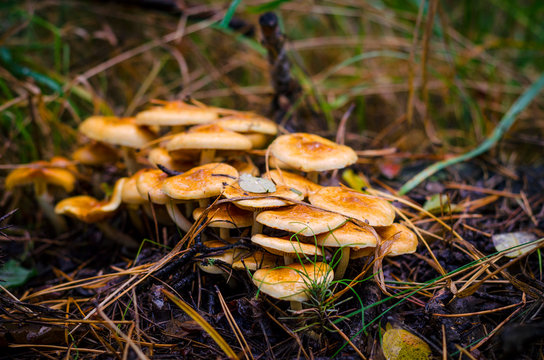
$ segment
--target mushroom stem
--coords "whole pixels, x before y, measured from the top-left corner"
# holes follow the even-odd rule
[[[44,214],[54,227],[56,234],[60,234],[66,231],[67,229],[66,221],[59,215],[55,213],[53,204],[52,203],[52,199],[50,195],[47,191],[47,184],[43,181],[36,181],[34,184],[35,195],[38,203]]]
[[[251,231],[251,235],[254,235],[262,233],[263,225],[255,220],[257,216],[260,212],[259,210],[255,210],[253,214],[253,222]]]
[[[221,227],[219,230],[220,234],[220,238],[228,242],[229,242],[230,238],[230,229]]]
[[[201,151],[200,164],[200,165],[204,165],[213,162],[213,161],[215,157],[216,150],[214,149],[204,149]]]
[[[122,157],[128,173],[130,175],[134,174],[137,170],[138,166],[135,155],[134,150],[128,147],[122,145],[121,149]]]
[[[284,255],[284,265],[288,265],[293,263],[294,262],[294,258],[292,256],[285,254]]]
[[[144,226],[142,221],[138,213],[138,205],[134,205],[134,206],[129,205],[128,207],[128,211],[130,219],[132,223],[140,233],[144,233]]]
[[[307,173],[307,178],[311,181],[317,184],[318,184],[319,178],[319,173],[316,171],[312,171]]]
[[[302,303],[298,301],[290,301],[290,304],[291,310],[295,311],[299,311],[302,310]]]
[[[189,201],[185,202],[185,209],[186,217],[190,219],[194,210],[194,202],[192,201]]]
[[[342,279],[346,271],[349,262],[350,256],[350,247],[346,246],[345,246],[341,248],[341,250],[340,259],[335,271],[334,272],[335,275],[334,278],[336,280]]]
[[[105,221],[102,221],[94,223],[106,237],[115,242],[128,248],[136,248],[140,245],[134,239],[122,232],[116,229],[106,222]]]
[[[199,203],[199,207],[205,209],[209,206],[210,202],[210,199],[208,198],[203,198],[205,199],[199,199],[198,201]]]
[[[166,208],[170,217],[175,224],[181,229],[186,232],[188,232],[192,225],[187,219],[181,212],[178,208],[177,206],[171,198],[166,205]]]

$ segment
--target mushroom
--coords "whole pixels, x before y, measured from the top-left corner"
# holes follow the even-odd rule
[[[238,228],[249,227],[253,224],[253,216],[251,212],[239,208],[229,203],[222,203],[224,204],[217,205],[212,208],[208,214],[209,219],[208,226],[219,228],[220,232],[220,237],[227,242],[231,242],[229,230]],[[207,208],[198,208],[194,210],[193,215],[194,219],[198,221],[206,209]]]
[[[319,262],[315,263],[294,263],[284,267],[269,269],[260,269],[255,272],[252,279],[254,284],[259,287],[259,291],[264,293],[277,299],[290,301],[292,310],[302,310],[302,302],[310,300],[308,293],[312,286],[327,286],[332,281],[334,276],[332,268],[325,263]]]
[[[125,180],[121,193],[121,201],[125,204],[128,209],[130,219],[133,224],[137,227],[138,231],[143,232],[144,228],[143,224],[138,214],[138,209],[143,205],[147,203],[147,201],[139,192],[136,185],[136,181],[140,174],[144,170],[140,170]]]
[[[133,248],[138,246],[138,243],[128,236],[110,226],[105,220],[113,216],[121,204],[122,195],[122,191],[126,178],[121,178],[116,183],[112,194],[109,200],[105,200],[101,201],[89,196],[83,195],[67,198],[59,202],[55,207],[55,213],[70,216],[86,223],[93,223],[110,239],[122,245]]]
[[[327,232],[340,226],[346,222],[346,218],[341,215],[318,209],[305,205],[297,204],[297,205],[271,210],[264,211],[257,215],[256,220],[260,223],[266,226],[310,237],[319,234]]]
[[[168,169],[176,171],[185,171],[189,169],[194,166],[195,162],[189,159],[182,159],[176,158],[169,153],[165,148],[158,147],[150,150],[148,154],[148,160],[152,166],[156,167],[160,165]]]
[[[383,227],[377,227],[376,230],[382,239],[381,244],[392,242],[386,251],[387,251],[387,256],[395,256],[413,253],[417,250],[418,240],[414,233],[404,225],[397,223],[393,223],[392,225]]]
[[[232,263],[232,268],[237,270],[243,269],[253,271],[260,269],[271,268],[279,266],[280,258],[278,257],[262,251],[256,251],[250,255],[244,256],[239,260]]]
[[[201,150],[200,164],[202,165],[214,161],[216,150],[250,150],[252,145],[250,141],[242,135],[225,129],[216,124],[210,124],[206,125],[201,125],[193,127],[187,131],[174,136],[165,146],[169,152],[182,149],[196,149]]]
[[[9,173],[5,180],[5,189],[10,190],[15,187],[33,184],[35,196],[38,203],[44,214],[49,220],[54,227],[58,235],[66,230],[66,223],[63,218],[57,215],[54,210],[52,203],[52,197],[48,191],[48,185],[53,185],[61,187],[67,192],[72,192],[76,179],[73,173],[67,169],[58,166],[66,167],[69,160],[60,157],[56,157],[49,162],[45,161],[39,161],[28,164],[18,168]]]
[[[83,165],[92,166],[100,166],[109,163],[113,163],[117,161],[118,155],[116,150],[108,145],[102,142],[98,141],[91,141],[91,142],[82,146],[75,150],[72,154],[72,159]]]
[[[248,138],[252,143],[254,148],[262,148],[267,144],[271,137],[276,135],[278,131],[278,126],[274,121],[253,113],[247,112],[240,112],[220,119],[215,123],[227,130],[234,131],[242,134]]]
[[[276,186],[274,192],[262,193],[256,193],[243,190],[240,186],[239,182],[235,182],[224,188],[223,196],[229,199],[239,199],[233,201],[235,205],[243,209],[252,210],[254,211],[254,216],[255,218],[262,209],[273,208],[285,206],[290,204],[290,200],[294,200],[299,201],[303,199],[303,195],[297,190],[291,189],[284,186]],[[253,235],[261,232],[262,227],[256,220],[252,227],[252,233]],[[249,199],[242,199],[247,197]]]
[[[152,204],[163,205],[166,209],[171,220],[181,229],[186,232],[191,228],[192,224],[179,210],[176,205],[169,196],[162,191],[162,187],[164,182],[169,176],[161,170],[157,169],[145,169],[138,172],[136,179],[136,186],[140,196],[152,203]]]
[[[366,223],[371,226],[388,226],[393,223],[395,216],[395,211],[393,206],[387,201],[379,197],[367,195],[341,187],[323,187],[321,190],[309,196],[310,203],[318,207],[331,211],[339,213],[343,215]]]
[[[97,116],[93,116],[83,121],[79,126],[79,131],[84,135],[91,139],[104,142],[109,144],[121,146],[124,161],[128,171],[131,174],[137,170],[137,164],[134,151],[135,148],[140,148],[155,139],[155,134],[149,128],[137,125],[134,121],[134,118],[124,118]]]
[[[223,276],[227,282],[233,285],[235,284],[231,281],[231,277],[220,267],[214,264],[214,262],[219,261],[223,262],[231,266],[235,261],[239,259],[243,256],[247,254],[247,251],[233,248],[223,251],[219,254],[207,256],[203,257],[209,262],[205,264],[206,263],[198,262],[198,267],[205,272],[211,274],[219,274]],[[221,248],[226,246],[224,242],[212,240],[203,243],[204,246],[211,249],[216,248]]]
[[[356,225],[351,222],[346,222],[345,224],[326,233],[321,234],[317,236],[316,244],[320,246],[340,248],[340,258],[337,266],[335,270],[335,280],[343,278],[349,262],[351,249],[357,251],[362,248],[369,248],[373,250],[376,247],[378,240],[377,234],[369,228],[366,228]]]
[[[356,162],[358,158],[354,150],[347,146],[338,144],[314,134],[302,133],[294,133],[280,136],[273,141],[269,148],[271,155],[291,168],[302,171],[307,172],[309,179],[316,183],[318,182],[318,172],[344,168]]]
[[[268,236],[261,234],[252,235],[251,241],[256,244],[259,245],[271,253],[276,255],[283,256],[285,265],[288,265],[294,262],[295,258],[302,255],[301,260],[306,259],[315,261],[317,256],[323,256],[322,250],[313,244],[305,243],[299,241],[297,236],[295,235],[288,237],[281,238]],[[313,256],[313,259],[308,259],[308,256]],[[291,240],[294,236],[296,240]]]

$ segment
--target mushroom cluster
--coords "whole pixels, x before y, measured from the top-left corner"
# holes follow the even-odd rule
[[[141,222],[143,216],[155,217],[161,223],[175,225],[185,232],[190,230],[196,221],[206,225],[203,246],[209,250],[206,254],[200,254],[202,271],[213,274],[225,274],[225,270],[241,269],[252,273],[252,281],[263,292],[275,298],[296,302],[306,301],[309,286],[344,278],[350,259],[372,255],[377,246],[387,246],[386,256],[395,256],[415,252],[418,238],[406,227],[395,222],[395,209],[387,200],[338,186],[321,186],[318,182],[320,174],[349,166],[358,161],[354,150],[313,134],[301,133],[285,134],[277,137],[279,130],[276,123],[257,114],[205,106],[199,102],[161,102],[131,118],[93,116],[80,123],[79,131],[90,141],[73,153],[73,164],[78,164],[92,174],[99,173],[100,167],[122,160],[127,175],[117,179],[110,196],[103,201],[84,194],[67,198],[57,203],[52,213],[47,190],[47,183],[61,186],[67,191],[73,190],[76,170],[64,165],[56,171],[60,164],[40,162],[12,172],[5,181],[8,188],[32,181],[39,202],[59,230],[66,226],[58,215],[67,215],[86,223],[96,224],[107,236],[127,246],[138,246],[137,242],[121,233],[107,222],[120,209],[126,209],[135,227],[143,230]],[[256,164],[263,164],[263,159],[268,170],[261,176]],[[246,246],[235,246],[241,240]]]

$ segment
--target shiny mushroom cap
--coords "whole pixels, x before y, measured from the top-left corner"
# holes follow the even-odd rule
[[[5,180],[5,189],[10,190],[17,186],[22,186],[32,184],[41,192],[45,191],[45,186],[48,184],[62,187],[65,191],[69,192],[73,191],[76,180],[74,174],[63,166],[59,167],[60,163],[53,164],[53,162],[41,161],[37,161],[25,165],[16,169],[9,173]],[[40,183],[40,187],[36,185]]]
[[[317,243],[319,246],[332,247],[348,247],[355,248],[354,250],[371,247],[372,248],[376,247],[378,240],[371,230],[354,224],[351,222],[347,222],[343,225],[330,231],[317,236]]]
[[[322,256],[323,254],[321,249],[313,244],[305,243],[298,241],[294,236],[292,239],[288,238],[281,238],[268,236],[261,234],[252,235],[251,241],[254,243],[259,245],[271,253],[280,256],[288,255],[296,258],[298,253],[303,260],[305,255],[312,256]]]
[[[87,223],[93,223],[101,221],[113,216],[115,212],[121,204],[122,196],[122,191],[126,178],[121,178],[116,183],[112,195],[110,199],[101,201],[89,196],[84,195],[67,198],[59,202],[55,207],[55,213],[70,216]]]
[[[239,207],[246,209],[259,209],[279,207],[285,206],[291,204],[290,200],[295,200],[299,201],[304,199],[303,194],[297,190],[293,190],[284,186],[276,186],[276,191],[267,193],[255,193],[243,190],[240,186],[238,182],[231,184],[225,188],[223,195],[228,199],[242,198],[247,197],[247,200],[242,199],[233,201]]]
[[[325,187],[317,192],[309,196],[310,203],[321,208],[340,213],[348,217],[367,223],[372,226],[387,226],[393,223],[395,216],[395,211],[393,206],[387,201],[381,198],[374,196],[366,195],[359,192],[340,187]]]
[[[118,155],[116,150],[108,145],[98,141],[93,141],[75,150],[72,154],[72,159],[84,165],[93,166],[98,166],[110,163],[114,163],[118,159]]]
[[[225,203],[214,206],[208,213],[208,217],[211,217],[207,226],[214,227],[232,229],[237,228],[250,227],[253,223],[253,213],[239,208],[229,203]],[[206,208],[198,208],[193,211],[193,216],[195,220],[199,220]]]
[[[216,124],[195,126],[187,131],[176,135],[167,143],[166,147],[168,151],[183,149],[205,149],[228,150],[247,150],[251,149],[252,144],[247,138],[240,134],[232,131],[226,130]]]
[[[285,186],[296,189],[304,194],[305,197],[318,191],[323,187],[315,183],[300,175],[285,171],[271,170],[263,175],[263,177],[270,177],[276,184]]]
[[[174,126],[179,126],[203,124],[212,122],[219,118],[219,111],[217,108],[193,105],[180,101],[172,101],[168,102],[165,102],[163,106],[155,106],[147,110],[141,112],[136,115],[136,123],[143,125]]]
[[[319,136],[313,134],[301,133],[294,133],[280,136],[273,141],[269,148],[270,154],[290,167],[299,170],[307,172],[324,171],[343,168],[357,162],[357,156],[353,149],[349,147],[335,143]]]
[[[395,223],[389,226],[376,228],[376,230],[382,239],[381,245],[382,244],[392,241],[392,242],[386,256],[395,256],[413,253],[417,250],[418,241],[417,237],[412,231],[402,224]]]
[[[190,169],[194,164],[194,153],[192,159],[178,159],[173,156],[167,150],[163,148],[158,147],[150,150],[148,156],[148,161],[152,166],[157,167],[157,165],[161,165],[170,170],[183,171]]]
[[[163,205],[168,202],[168,197],[162,190],[164,180],[168,178],[168,175],[162,171],[158,169],[143,169],[138,172],[135,177],[136,179],[136,186],[139,193],[142,198],[155,204]]]
[[[272,210],[267,210],[260,213],[256,216],[256,221],[266,226],[287,231],[292,233],[296,233],[305,236],[311,236],[327,232],[340,226],[346,222],[346,218],[341,215],[314,208],[309,206],[297,204],[293,206]]]
[[[101,141],[110,144],[123,146],[131,148],[140,148],[155,139],[155,133],[146,127],[139,126],[134,122],[134,118],[123,118],[99,116],[93,116],[83,121],[79,126],[79,131],[87,137],[97,141]]]
[[[137,205],[142,204],[147,202],[147,200],[141,196],[137,188],[137,179],[140,173],[140,171],[127,178],[123,186],[121,193],[122,203],[132,205]]]
[[[310,263],[305,264],[293,263],[285,267],[269,269],[261,269],[256,271],[253,275],[253,282],[259,289],[259,291],[278,299],[283,300],[298,301],[300,302],[309,300],[308,291],[309,287],[313,284],[320,285],[332,281],[334,276],[332,268],[328,265],[322,262],[318,262],[314,264]]]
[[[212,163],[196,167],[180,175],[173,176],[165,179],[162,187],[162,191],[171,198],[178,200],[185,200],[202,199],[217,196],[221,193],[224,187],[234,182],[238,179],[238,171],[230,165],[219,163]]]

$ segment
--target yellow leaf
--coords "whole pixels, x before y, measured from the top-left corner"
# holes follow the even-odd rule
[[[426,360],[431,358],[431,350],[428,344],[418,337],[403,329],[394,329],[390,328],[383,334],[382,345],[384,355],[387,360]]]

